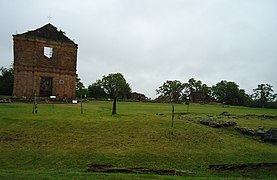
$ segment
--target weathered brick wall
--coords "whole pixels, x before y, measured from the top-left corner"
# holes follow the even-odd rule
[[[14,65],[14,70],[15,68],[14,75],[14,82],[13,95],[19,97],[25,96],[26,97],[31,97],[32,95],[34,82],[33,82],[34,80],[32,71],[26,70],[25,66],[24,68],[18,67],[18,65]]]
[[[77,53],[77,45],[65,43],[60,43],[52,41],[47,41],[35,39],[31,39],[16,37],[14,37],[14,86],[13,95],[19,97],[25,96],[26,97],[32,97],[34,89],[36,91],[36,95],[40,97],[40,83],[41,77],[53,77],[52,84],[52,95],[54,95],[60,100],[69,100],[75,98],[76,69]],[[53,48],[53,53],[52,58],[48,58],[44,56],[44,47],[49,47]]]

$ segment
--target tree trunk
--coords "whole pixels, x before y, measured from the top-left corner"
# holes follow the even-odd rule
[[[116,114],[116,103],[117,97],[114,97],[113,103],[112,114],[112,115]]]

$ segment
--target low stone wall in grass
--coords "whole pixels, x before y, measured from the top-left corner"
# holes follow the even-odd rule
[[[209,165],[209,169],[212,170],[220,171],[229,170],[237,170],[250,169],[267,168],[272,168],[277,169],[277,162],[274,162],[270,163],[251,163],[235,164],[221,164],[213,165]]]
[[[141,168],[121,168],[113,167],[112,165],[108,164],[96,164],[92,163],[87,166],[89,166],[87,170],[89,172],[94,172],[113,173],[127,173],[146,174],[150,174],[169,175],[174,175],[179,176],[188,175],[192,175],[196,173],[186,171],[178,170],[166,169],[168,170],[160,169]]]
[[[267,131],[261,128],[259,129],[254,129],[246,127],[242,127],[238,126],[236,122],[223,120],[221,118],[224,116],[228,117],[228,119],[233,118],[231,119],[235,119],[239,117],[243,117],[247,118],[252,117],[257,117],[265,119],[276,120],[277,116],[271,115],[240,115],[236,116],[231,114],[227,112],[223,112],[216,117],[209,116],[209,117],[205,119],[201,118],[201,119],[188,116],[185,115],[187,114],[183,114],[179,115],[179,119],[192,121],[214,128],[230,128],[235,130],[244,135],[252,137],[258,140],[260,140],[264,142],[269,142],[273,144],[277,144],[277,128],[271,128]]]

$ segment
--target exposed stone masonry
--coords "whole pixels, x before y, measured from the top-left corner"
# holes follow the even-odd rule
[[[36,92],[36,96],[48,97],[51,95],[56,96],[58,100],[69,100],[73,99],[75,95],[76,75],[77,51],[78,45],[65,36],[63,31],[59,31],[51,23],[33,31],[29,31],[23,34],[13,35],[14,45],[14,84],[13,95],[17,97],[24,97],[31,98]],[[49,48],[52,50],[50,59],[45,56],[45,47]]]

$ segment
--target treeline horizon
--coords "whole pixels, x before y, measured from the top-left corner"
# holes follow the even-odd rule
[[[187,82],[183,83],[177,80],[170,81],[172,82],[177,82],[183,87],[181,92],[179,92],[178,101],[183,102],[187,101],[199,103],[207,103],[216,102],[228,105],[243,106],[253,107],[272,108],[277,108],[277,94],[274,93],[273,86],[267,83],[263,84],[258,84],[256,88],[253,88],[253,94],[247,94],[245,90],[238,87],[240,87],[237,83],[232,81],[222,80],[214,85],[209,86],[201,81],[193,78],[190,78]],[[111,93],[107,93],[103,87],[103,79],[98,79],[93,83],[86,88],[82,82],[80,78],[77,77],[76,84],[76,96],[80,98],[81,96],[83,97],[101,99],[107,99],[112,98]],[[2,67],[0,69],[0,95],[12,96],[13,86],[13,67],[6,68]],[[130,85],[125,79],[121,73],[117,73],[122,75],[122,78],[126,81],[126,85],[118,92],[118,99],[132,99],[132,90]],[[170,97],[166,97],[160,94],[154,101],[159,102],[167,102],[171,101]],[[146,100],[150,100],[144,94],[136,93]],[[156,93],[157,91],[161,86],[156,89]],[[169,80],[164,82],[170,82]]]
[[[179,102],[186,102],[189,98],[189,102],[206,103],[216,102],[228,105],[243,106],[253,107],[272,108],[277,108],[277,94],[274,94],[273,86],[269,84],[258,84],[256,88],[254,88],[252,94],[247,94],[244,89],[240,89],[238,84],[232,81],[222,80],[214,85],[209,86],[201,81],[193,78],[190,78],[187,82],[183,83],[179,81],[178,82],[183,88],[181,92],[179,92],[178,99]],[[101,79],[98,79],[93,83],[86,88],[84,86],[79,77],[77,81],[77,86],[79,83],[79,88],[77,87],[77,96],[80,97],[80,94],[85,94],[89,98],[94,98],[99,99],[104,98],[111,98],[105,91],[102,86]],[[131,87],[127,82],[126,88],[124,88],[119,92],[118,99],[131,99],[131,95],[132,91]],[[171,102],[170,96],[161,95],[150,101],[159,102]],[[156,91],[158,96],[158,88],[161,87],[157,87]],[[170,82],[177,82],[177,79]],[[146,97],[143,93],[142,96]]]

